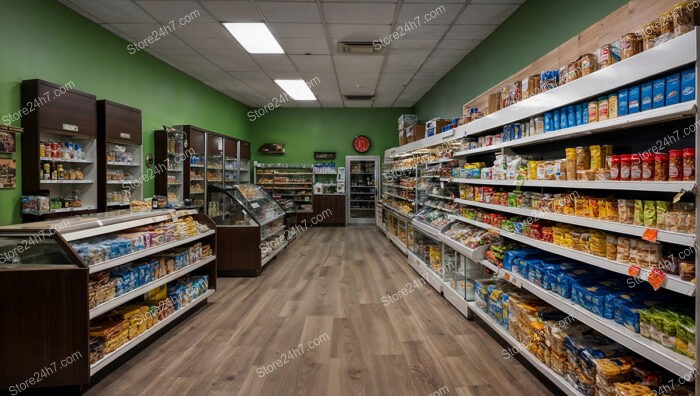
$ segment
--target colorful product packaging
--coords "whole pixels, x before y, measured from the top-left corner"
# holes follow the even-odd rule
[[[618,110],[618,114],[619,116],[623,116],[629,114],[629,89],[625,88],[626,89],[622,89],[619,91]]]
[[[641,85],[641,111],[645,111],[653,109],[653,102],[652,104],[653,96],[653,82],[646,82]]]
[[[680,73],[676,73],[666,77],[666,99],[665,103],[668,107],[668,105],[676,104],[680,102],[680,86],[681,88],[680,79]]]
[[[634,114],[640,112],[640,98],[641,94],[639,85],[628,88],[629,92],[628,103],[629,104],[628,111],[629,114]]]
[[[695,69],[690,69],[682,72],[681,83],[681,102],[691,101],[695,99],[695,95],[696,75]]]
[[[652,102],[652,106],[654,109],[664,107],[665,105],[665,79],[661,78],[654,81],[652,91],[653,97]]]

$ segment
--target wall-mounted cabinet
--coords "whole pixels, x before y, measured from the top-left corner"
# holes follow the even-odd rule
[[[141,111],[135,108],[105,100],[99,100],[97,104],[98,134],[98,210],[103,211],[129,207],[130,200],[143,200],[143,188]]]
[[[98,205],[97,127],[96,96],[72,89],[72,82],[62,86],[41,80],[26,80],[21,83],[21,103],[27,114],[23,116],[21,121],[24,131],[22,146],[22,195],[48,196],[51,204],[47,210],[22,212],[24,219],[30,221],[40,218],[67,216],[96,212]]]

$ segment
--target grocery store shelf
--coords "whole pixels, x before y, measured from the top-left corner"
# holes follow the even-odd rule
[[[263,267],[267,264],[275,257],[288,245],[288,241],[285,240],[277,249],[273,251],[267,256],[263,259],[261,263],[261,267]]]
[[[107,203],[107,207],[111,207],[126,206],[130,206],[130,202],[128,201],[124,202],[113,202]]]
[[[628,276],[629,265],[621,263],[605,258],[559,246],[552,243],[544,242],[506,231],[500,229],[500,235],[507,238],[568,258],[592,265],[597,267]],[[693,296],[695,293],[695,284],[688,281],[683,281],[680,277],[673,275],[667,275],[661,287],[684,295]],[[650,274],[650,270],[646,269],[641,269],[638,278],[646,280]],[[494,227],[489,226],[491,230]]]
[[[519,215],[539,219],[548,220],[575,225],[624,234],[641,237],[649,227],[592,219],[575,216],[559,214],[545,211],[517,208],[499,205],[490,204],[464,200],[458,202],[471,206]],[[657,241],[672,243],[687,246],[693,246],[695,242],[695,235],[670,231],[658,230]]]
[[[278,227],[270,232],[268,232],[266,236],[262,237],[261,240],[262,241],[266,240],[271,237],[274,236],[280,232],[285,230],[286,226],[285,225],[281,225],[283,226]]]
[[[461,179],[455,178],[448,180],[451,182],[472,185],[487,185],[521,187],[542,187],[571,189],[575,190],[580,189],[632,191],[669,192],[692,191],[696,183],[693,181],[643,182],[621,181],[574,181],[552,180],[496,180],[474,179]]]
[[[130,291],[113,299],[101,304],[89,311],[89,318],[92,319],[109,311],[133,299],[142,295],[146,292],[167,283],[210,263],[217,258],[215,256],[211,256],[196,262],[147,284]]]
[[[194,236],[179,240],[167,243],[154,247],[142,250],[99,263],[89,266],[89,273],[94,273],[102,271],[146,257],[150,255],[190,243],[216,233],[213,229]]]
[[[190,164],[190,166],[189,164],[190,168],[205,168],[205,166],[204,165],[200,165]]]
[[[399,195],[392,194],[387,192],[385,192],[386,195],[399,199],[404,200],[410,202],[415,202],[415,199],[411,199],[399,196]]]
[[[140,165],[139,163],[127,162],[107,162],[107,165],[114,166],[136,167],[139,167]],[[179,171],[177,170],[170,170],[170,169],[167,171]]]
[[[442,286],[443,295],[450,303],[453,307],[457,309],[463,316],[468,317],[470,316],[468,312],[469,311],[468,304],[463,295],[462,296],[449,285],[448,282],[443,282],[443,288]]]
[[[94,161],[90,159],[64,159],[58,158],[44,157],[40,157],[40,161],[58,162],[63,163],[77,163],[88,164],[92,164]]]
[[[439,195],[432,194],[428,194],[429,197],[446,200],[451,201],[455,200],[454,199],[453,197],[447,197]]]
[[[682,376],[693,372],[695,367],[693,360],[642,336],[638,333],[633,332],[612,320],[597,315],[553,292],[547,290],[529,281],[520,275],[501,269],[497,269],[498,274],[520,287],[524,288],[546,302],[570,316],[578,320],[604,335],[677,375]],[[484,260],[487,264],[492,265],[488,261]]]
[[[539,371],[565,393],[571,396],[583,396],[583,394],[576,390],[573,385],[569,383],[566,379],[556,373],[544,363],[526,349],[526,347],[518,342],[509,332],[497,323],[485,312],[477,306],[475,302],[467,302],[470,311],[481,318],[485,324],[486,324],[513,347],[517,347],[519,354],[527,360]]]
[[[443,158],[435,161],[431,161],[426,163],[427,166],[434,165],[451,162],[456,160],[458,159],[452,158]]]
[[[422,205],[428,207],[443,211],[449,213],[454,213],[453,211],[445,209],[446,208],[439,207],[439,206],[426,203]]]
[[[403,244],[399,239],[399,238],[394,235],[387,233],[389,240],[397,246],[401,252],[405,255],[408,253],[406,245]]]
[[[415,186],[411,187],[407,186],[403,186],[394,184],[384,183],[383,185],[387,187],[400,188],[400,189],[413,190],[416,188]]]
[[[107,184],[109,185],[113,185],[132,184],[136,184],[140,182],[137,180],[107,180]],[[175,184],[173,183],[172,183],[170,184]]]
[[[442,293],[443,282],[432,269],[417,256],[412,252],[408,251],[408,258],[409,262],[414,269],[418,272],[421,277],[427,281],[438,293]]]
[[[382,206],[389,211],[399,216],[404,220],[406,221],[410,221],[413,215],[414,214],[406,214],[391,207],[384,204]]]
[[[99,371],[136,346],[153,335],[157,332],[171,323],[186,312],[194,308],[204,301],[215,292],[215,289],[210,289],[185,306],[179,309],[164,319],[159,321],[152,327],[133,339],[127,342],[114,351],[108,354],[90,366],[90,375],[93,376]]]
[[[486,251],[488,250],[490,245],[481,246],[476,249],[470,249],[462,244],[446,236],[441,234],[439,238],[440,241],[459,253],[460,254],[474,261],[479,261],[483,259]]]
[[[93,180],[88,179],[84,179],[82,180],[41,180],[40,183],[43,184],[92,184]]]
[[[418,230],[427,235],[437,240],[441,237],[440,230],[437,229],[423,223],[415,219],[414,218],[412,222],[414,229]]]
[[[501,144],[484,147],[472,150],[465,150],[455,153],[455,156],[463,156],[474,155],[498,151],[502,149],[529,145],[540,144],[553,141],[575,138],[615,130],[619,130],[690,117],[695,115],[697,111],[696,101],[691,101],[637,113],[599,122],[582,125],[526,137],[519,139],[501,143]]]

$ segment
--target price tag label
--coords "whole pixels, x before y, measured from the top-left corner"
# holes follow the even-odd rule
[[[666,273],[665,273],[657,268],[654,268],[650,273],[648,279],[647,279],[654,289],[654,290],[658,290],[659,289],[666,278]]]
[[[504,275],[504,279],[508,280],[506,281],[511,281],[511,274],[507,272],[505,272]]]
[[[647,229],[646,229],[642,236],[642,240],[643,239],[650,242],[656,242],[656,241],[658,234],[658,229],[654,228],[649,228]]]
[[[257,202],[253,202],[252,204],[251,202],[251,207],[255,208],[253,209],[258,209],[260,206]]]
[[[628,272],[629,275],[636,277],[638,276],[641,270],[641,269],[639,266],[633,265],[629,267]]]

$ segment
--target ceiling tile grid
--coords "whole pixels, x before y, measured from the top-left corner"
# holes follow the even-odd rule
[[[167,0],[58,0],[63,4],[127,41],[124,50],[130,53],[147,52],[215,89],[252,107],[263,106],[283,92],[273,79],[319,79],[312,89],[318,101],[288,102],[284,107],[405,107],[414,105],[429,89],[504,22],[525,0]],[[264,22],[286,53],[278,55],[248,54],[223,26],[223,22]],[[338,44],[343,41],[368,42],[381,49],[378,55],[361,55],[340,53]],[[374,99],[367,101],[344,100],[343,95],[375,95]],[[138,51],[128,50],[138,43]]]

